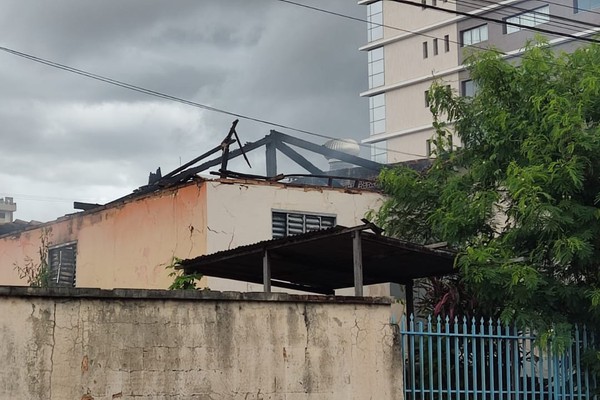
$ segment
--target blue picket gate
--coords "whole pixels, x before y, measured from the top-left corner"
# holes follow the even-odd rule
[[[558,354],[542,349],[537,345],[535,334],[502,325],[500,321],[480,320],[428,318],[416,321],[412,316],[408,321],[404,317],[399,326],[402,356],[405,361],[404,376],[404,388],[405,400],[509,400],[599,400],[595,394],[597,386],[595,379],[585,366],[583,360],[586,350],[594,346],[594,336],[584,328],[574,328],[572,344],[565,352]]]

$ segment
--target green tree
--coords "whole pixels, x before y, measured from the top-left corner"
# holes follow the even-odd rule
[[[559,344],[558,338],[577,322],[600,326],[600,45],[583,47],[570,54],[556,54],[542,38],[529,44],[519,64],[506,60],[496,51],[479,52],[470,56],[468,62],[470,73],[478,88],[474,98],[461,97],[447,89],[442,82],[434,84],[430,93],[430,106],[434,119],[436,156],[430,169],[422,174],[407,168],[387,169],[380,174],[380,181],[385,192],[390,196],[375,218],[389,235],[424,243],[444,241],[459,251],[456,262],[463,283],[476,296],[477,312],[482,315],[499,315],[504,320],[534,327]],[[460,138],[462,148],[452,149],[452,134]]]

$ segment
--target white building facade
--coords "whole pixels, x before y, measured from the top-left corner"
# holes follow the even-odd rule
[[[17,204],[14,201],[12,197],[7,197],[3,198],[0,198],[0,224],[9,223],[13,222],[13,215],[17,208]]]
[[[463,65],[466,50],[493,47],[502,50],[508,58],[520,56],[527,41],[537,32],[510,24],[544,29],[556,33],[545,35],[557,49],[569,51],[585,43],[577,39],[563,36],[590,37],[600,30],[600,0],[558,0],[550,2],[526,0],[487,1],[411,0],[412,4],[389,1],[362,0],[357,4],[366,6],[368,25],[367,33],[368,43],[359,50],[367,52],[369,89],[360,95],[369,99],[370,133],[363,143],[372,144],[372,160],[384,163],[393,163],[429,157],[430,153],[429,140],[433,137],[432,119],[427,100],[427,92],[434,80],[441,80],[454,91],[463,95],[471,95],[475,89]]]

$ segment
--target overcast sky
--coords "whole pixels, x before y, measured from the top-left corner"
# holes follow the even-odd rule
[[[173,1],[130,0],[26,2],[19,0],[3,0],[0,15],[0,46],[8,48],[139,86],[230,111],[336,137],[364,138],[368,136],[368,102],[357,95],[367,87],[366,56],[357,49],[366,42],[366,26],[361,23],[301,8],[275,0]],[[105,204],[147,183],[148,173],[160,166],[164,174],[220,143],[235,118],[134,92],[43,65],[0,51],[0,197],[13,196],[19,207],[14,218],[45,221],[73,212],[73,200]],[[367,11],[353,0],[298,0],[362,19]],[[270,132],[271,126],[240,120],[238,131],[243,141],[256,141]],[[264,151],[252,152],[253,173],[264,174]],[[322,144],[326,140],[280,129],[284,132]],[[306,172],[299,168],[292,170],[284,164],[285,172]],[[232,169],[242,170],[242,163],[234,163]],[[325,169],[326,160],[315,159]]]

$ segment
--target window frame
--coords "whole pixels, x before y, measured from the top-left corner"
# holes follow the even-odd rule
[[[367,30],[368,42],[372,42],[384,38],[383,23],[383,1],[378,1],[367,5],[367,22],[368,20]]]
[[[467,29],[460,32],[460,39],[461,47],[465,47],[474,45],[483,42],[487,41],[489,38],[489,28],[487,23]],[[475,41],[473,39],[473,33],[477,31],[479,36],[479,40]],[[468,32],[470,36],[470,40],[467,44],[465,40],[465,37]],[[485,39],[482,39],[483,28],[485,28]]]
[[[371,160],[383,164],[387,164],[388,160],[388,152],[387,139],[379,142],[373,143],[371,146]]]
[[[380,93],[380,94],[369,97],[369,131],[371,136],[382,133],[386,132],[386,104],[385,93]]]
[[[271,212],[271,230],[273,239],[277,239],[310,232],[315,231],[332,228],[337,226],[337,214],[318,213],[303,211],[272,209]],[[293,233],[290,232],[290,216],[302,216],[302,231]],[[276,232],[276,220],[275,218],[276,214],[285,215],[285,226],[280,229],[285,229],[285,234],[280,234]],[[312,218],[319,218],[319,228],[315,229],[308,229],[307,224],[307,217]],[[323,225],[323,224],[324,219],[331,221]]]
[[[463,97],[472,97],[476,94],[478,90],[478,86],[474,80],[470,79],[465,79],[460,82],[461,87],[460,85],[461,95]],[[469,84],[471,88],[471,94],[467,94],[469,88]]]
[[[48,269],[48,280],[49,286],[56,287],[75,287],[76,283],[77,263],[77,242],[75,241],[49,246],[48,249],[48,257],[47,261]],[[61,271],[63,271],[63,266],[72,268],[72,271],[66,270],[65,274],[61,276]],[[58,264],[55,263],[55,254],[58,250]],[[72,259],[72,263],[68,262],[69,252]],[[66,259],[63,264],[63,252]]]
[[[506,24],[507,22],[522,25],[529,27],[533,27],[547,23],[551,21],[550,7],[547,3],[546,5],[504,18],[504,34],[511,34],[527,29],[524,27],[519,27]],[[526,24],[531,20],[531,25]],[[541,9],[547,12],[540,12]]]
[[[385,85],[385,54],[384,47],[380,46],[375,48],[368,51],[368,81],[369,89],[371,89]]]
[[[581,0],[573,0],[573,12],[576,13],[590,11],[595,9],[600,8],[600,0],[584,0],[590,3],[590,7],[588,8],[584,8],[580,7],[580,4]],[[598,3],[593,3],[595,1]]]

